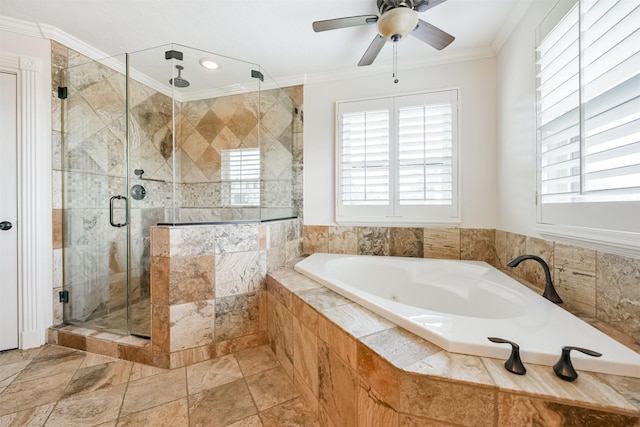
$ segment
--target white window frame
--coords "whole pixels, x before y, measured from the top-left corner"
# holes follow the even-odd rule
[[[640,193],[636,196],[627,194],[618,198],[614,195],[592,195],[585,193],[585,170],[583,164],[586,153],[585,148],[585,109],[586,103],[584,74],[586,65],[582,23],[585,10],[582,0],[578,0],[575,7],[580,8],[578,11],[579,23],[578,41],[579,45],[579,72],[578,77],[579,104],[574,108],[579,108],[579,142],[580,146],[579,159],[579,192],[569,196],[570,200],[563,200],[561,194],[556,201],[544,201],[542,191],[540,134],[538,131],[536,176],[537,190],[537,224],[536,229],[542,236],[556,241],[584,246],[608,252],[618,253],[627,256],[640,257]],[[560,24],[556,27],[554,23],[559,23],[571,12],[567,9],[561,10],[558,5],[552,12],[548,20],[552,22],[552,27],[547,25],[550,31],[543,33],[539,28],[537,36],[538,41],[537,46],[544,43],[544,38],[556,28],[561,28]],[[540,103],[537,114],[538,127],[540,124]],[[539,78],[536,83],[536,88],[539,88]]]
[[[340,101],[336,103],[335,192],[336,196],[335,216],[337,224],[379,225],[388,224],[411,226],[455,226],[460,224],[459,182],[459,89],[453,88],[434,91],[356,100]],[[451,127],[451,180],[451,205],[400,205],[398,196],[399,120],[399,108],[422,105],[436,105],[438,104],[450,104],[452,120]],[[342,115],[346,113],[371,111],[388,108],[389,114],[389,185],[390,199],[388,205],[350,206],[342,203]]]

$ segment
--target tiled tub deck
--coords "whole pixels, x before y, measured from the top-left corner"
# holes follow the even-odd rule
[[[297,388],[317,413],[322,426],[362,427],[474,426],[551,426],[558,425],[595,426],[640,426],[640,379],[582,372],[575,383],[565,382],[556,377],[550,367],[528,364],[526,376],[515,376],[504,369],[503,360],[450,353],[402,329],[286,266],[267,275],[268,334],[272,349]]]

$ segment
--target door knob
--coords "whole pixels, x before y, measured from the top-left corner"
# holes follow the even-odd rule
[[[0,230],[2,231],[6,231],[11,229],[12,227],[12,223],[8,221],[3,221],[1,222],[0,223]]]

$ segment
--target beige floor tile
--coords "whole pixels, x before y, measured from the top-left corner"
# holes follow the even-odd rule
[[[286,373],[281,367],[278,367],[246,378],[249,389],[259,410],[261,411],[289,400],[293,399],[299,395]]]
[[[17,377],[26,367],[30,362],[29,360],[25,360],[19,362],[2,365],[0,365],[0,388],[6,387],[14,381]]]
[[[49,416],[55,405],[55,402],[27,409],[0,417],[0,426],[43,426]]]
[[[189,425],[188,416],[188,409],[187,398],[183,398],[178,400],[125,416],[120,419],[117,424],[118,427],[152,426],[157,427],[185,427]]]
[[[245,382],[244,380],[239,380],[213,389],[209,389],[197,394],[189,396],[189,409],[190,425],[198,426],[223,427],[243,419],[249,416],[257,413],[257,411]]]
[[[93,391],[128,382],[132,366],[131,362],[122,360],[118,360],[113,362],[100,364],[78,369],[64,392],[65,397],[69,396],[73,394]]]
[[[253,415],[251,416],[236,422],[225,427],[263,427],[263,425],[258,415]]]
[[[2,352],[0,354],[0,365],[2,365],[32,360],[36,355],[46,348],[46,346],[25,350],[14,350]]]
[[[249,349],[236,353],[236,357],[239,363],[241,369],[245,377],[248,377],[253,375],[279,366],[278,360],[268,345],[258,347]]]
[[[64,372],[59,374],[48,377],[20,383],[13,383],[5,389],[0,398],[0,415],[3,415],[54,402],[60,399],[66,386],[73,376],[73,372]]]
[[[188,392],[190,395],[199,393],[205,390],[217,387],[221,385],[241,379],[243,376],[237,361],[233,355],[228,355],[186,367],[187,373]]]
[[[129,382],[122,407],[121,416],[124,416],[185,397],[187,396],[185,369],[181,368],[173,370],[168,370],[162,373],[141,379]]]
[[[88,393],[77,394],[60,400],[51,414],[45,425],[53,427],[54,426],[66,427],[74,425],[96,425],[118,419],[118,415],[126,388],[126,383],[114,386]]]
[[[320,425],[315,415],[308,407],[303,398],[299,397],[295,399],[271,408],[269,410],[259,413],[264,427],[317,427]]]
[[[53,346],[46,348],[40,352],[33,358],[31,362],[18,376],[14,381],[14,383],[24,382],[47,377],[64,372],[75,371],[81,364],[85,356],[85,352],[66,349],[61,347]]]

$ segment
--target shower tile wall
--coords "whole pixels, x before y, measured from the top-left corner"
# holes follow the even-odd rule
[[[261,218],[255,209],[223,208],[220,178],[220,151],[224,148],[257,147],[257,112],[259,104],[263,120],[260,130],[262,140],[263,210],[270,218],[295,215],[302,208],[302,86],[219,98],[174,104],[176,140],[176,154],[173,158],[172,98],[131,80],[129,91],[130,118],[130,184],[142,184],[148,192],[144,200],[137,201],[130,198],[132,302],[149,297],[150,227],[161,221],[210,221],[234,219]],[[108,226],[109,198],[115,194],[126,195],[124,92],[126,83],[123,75],[56,42],[52,42],[52,141],[54,301],[53,325],[63,323],[62,305],[57,300],[65,279],[73,300],[73,319],[86,320],[123,308],[126,301],[126,231]],[[69,70],[69,98],[64,102],[57,98],[57,88],[65,84],[63,70]],[[176,167],[176,206],[185,207],[174,218],[172,172],[174,163]],[[62,144],[62,107],[67,133]],[[133,174],[133,169],[144,169],[143,179]],[[63,204],[63,181],[67,199]],[[89,244],[88,236],[96,243]],[[66,231],[63,239],[63,222]]]
[[[611,254],[504,231],[491,229],[437,228],[433,229],[341,226],[318,226],[304,225],[304,254],[319,252],[370,255],[401,256],[485,261],[497,268],[505,270],[509,261],[522,254],[533,254],[541,257],[549,264],[555,285],[564,302],[563,307],[575,315],[595,324],[614,336],[620,332],[628,337],[618,337],[640,343],[640,288],[637,281],[640,276],[640,259]],[[542,291],[545,284],[545,278],[542,268],[536,263],[525,262],[508,272],[531,283]]]

